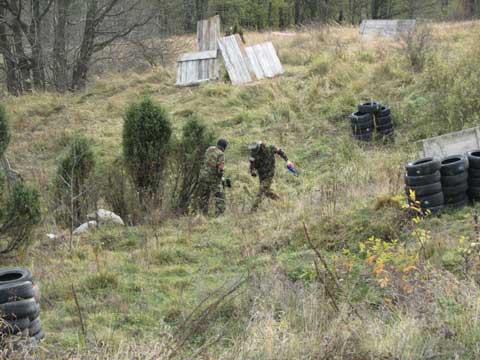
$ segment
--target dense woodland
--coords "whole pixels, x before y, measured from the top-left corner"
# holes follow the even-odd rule
[[[166,39],[171,35],[195,32],[197,20],[218,14],[222,17],[222,23],[227,27],[235,25],[250,29],[260,30],[277,28],[282,29],[303,25],[336,23],[357,24],[364,18],[428,18],[438,20],[455,20],[476,18],[479,12],[477,0],[344,0],[340,1],[324,0],[115,0],[1,0],[0,5],[0,51],[3,56],[2,79],[8,93],[17,95],[34,90],[54,90],[62,92],[84,88],[93,66],[101,69],[108,68],[128,67],[139,62],[139,58],[149,66],[166,63],[168,55],[176,53]]]

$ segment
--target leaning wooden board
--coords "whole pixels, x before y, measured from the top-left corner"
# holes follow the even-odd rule
[[[275,49],[271,42],[267,42],[265,43],[259,44],[244,48],[248,59],[248,64],[250,71],[254,74],[257,79],[272,78],[275,76],[285,73],[283,67],[279,59]]]
[[[249,67],[247,63],[247,57],[245,54],[245,50],[238,34],[225,37],[218,40],[218,45],[224,60],[225,66],[231,81],[233,85],[241,85],[251,82],[256,79],[250,74]]]

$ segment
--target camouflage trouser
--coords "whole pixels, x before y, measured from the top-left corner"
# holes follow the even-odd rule
[[[200,180],[199,186],[197,190],[196,199],[195,210],[199,211],[206,215],[208,214],[209,204],[210,197],[213,195],[215,199],[215,203],[216,215],[218,216],[224,213],[226,208],[225,195],[224,190],[222,184],[217,181],[215,182],[209,182],[204,180]]]
[[[272,177],[264,179],[260,179],[260,186],[256,199],[252,208],[252,211],[256,211],[258,208],[264,197],[270,198],[270,199],[274,200],[278,200],[280,197],[271,189],[273,182],[273,177]]]

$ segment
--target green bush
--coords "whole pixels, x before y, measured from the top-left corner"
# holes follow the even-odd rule
[[[9,143],[10,139],[10,133],[8,125],[6,113],[4,107],[0,105],[0,157],[2,157]]]
[[[24,250],[30,244],[31,236],[34,226],[40,222],[41,216],[39,194],[37,190],[28,186],[21,182],[18,182],[12,186],[7,187],[3,174],[0,173],[0,254],[4,255],[19,250]],[[4,108],[0,106],[0,156],[2,156],[8,145],[10,138],[10,134],[6,114]]]
[[[128,108],[124,118],[123,139],[123,152],[127,168],[140,195],[141,201],[144,202],[146,196],[156,197],[159,193],[163,184],[163,176],[166,165],[166,161],[170,146],[170,142],[172,131],[168,113],[164,108],[155,104],[148,98],[137,104],[133,104]]]
[[[7,254],[19,249],[24,249],[30,244],[31,236],[34,226],[38,224],[41,220],[40,199],[39,194],[37,190],[26,185],[18,181],[10,191],[1,191],[2,197],[0,201],[1,208],[0,209],[0,254]]]
[[[56,187],[56,194],[61,203],[59,211],[59,219],[69,226],[77,226],[86,220],[86,216],[89,209],[87,198],[89,194],[88,181],[92,173],[95,166],[95,157],[89,140],[82,136],[75,136],[71,141],[67,152],[61,160],[57,168]]]
[[[173,192],[173,206],[176,213],[186,213],[198,184],[199,177],[205,151],[214,141],[214,134],[200,121],[193,116],[185,125],[182,132],[182,137],[177,146],[175,163],[176,175],[175,188]]]
[[[140,221],[140,217],[138,199],[134,186],[126,171],[123,159],[116,159],[116,160],[104,167],[98,175],[97,177],[101,179],[102,189],[102,194],[106,202],[114,213],[118,214],[121,218],[129,224],[138,224]]]

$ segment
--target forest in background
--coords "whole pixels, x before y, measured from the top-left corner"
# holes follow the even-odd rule
[[[282,29],[313,25],[338,23],[345,24],[359,24],[363,19],[420,18],[439,21],[475,19],[479,12],[477,0],[345,0],[339,1],[323,0],[134,0],[4,0],[0,2],[0,53],[2,57],[0,80],[6,93],[17,95],[32,91],[54,90],[62,93],[85,88],[90,75],[106,71],[131,69],[140,65],[147,67],[167,64],[174,60],[179,51],[172,36],[193,33],[198,20],[219,14],[225,29],[235,26],[251,30]]]

